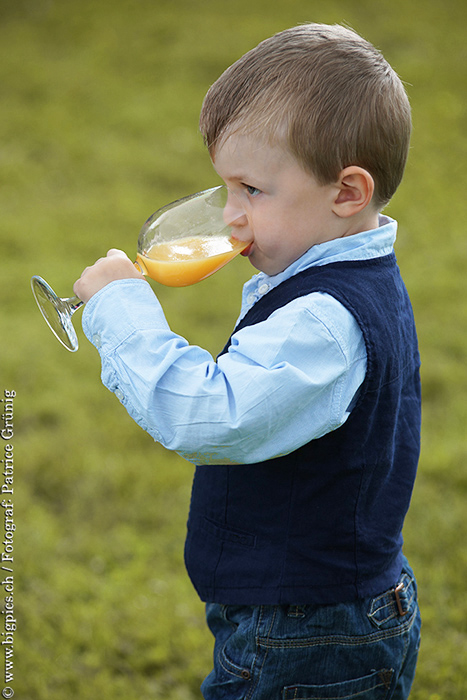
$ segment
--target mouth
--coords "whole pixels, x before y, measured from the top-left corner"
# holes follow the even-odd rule
[[[240,254],[243,256],[248,257],[249,254],[251,250],[253,244],[251,243],[243,250],[242,250]]]

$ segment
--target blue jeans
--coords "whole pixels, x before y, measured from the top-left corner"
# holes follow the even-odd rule
[[[414,676],[418,652],[421,625],[417,599],[415,578],[408,564],[395,587],[373,598],[344,604],[327,605],[231,606],[207,604],[207,622],[215,637],[214,668],[202,684],[203,697],[207,700],[365,700],[405,700],[409,695]]]

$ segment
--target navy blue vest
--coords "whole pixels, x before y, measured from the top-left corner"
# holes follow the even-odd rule
[[[411,305],[396,262],[394,253],[374,260],[336,263],[309,269],[285,281],[256,303],[235,329],[257,323],[296,297],[315,291],[330,293],[353,314],[363,333],[367,351],[367,374],[345,425],[287,455],[256,464],[197,466],[194,479],[185,552],[187,571],[202,600],[227,604],[263,605],[276,604],[338,603],[375,595],[393,586],[402,568],[402,526],[411,497],[419,455],[421,408],[418,347]]]

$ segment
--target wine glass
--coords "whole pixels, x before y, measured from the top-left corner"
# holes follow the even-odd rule
[[[244,250],[248,244],[232,237],[232,228],[225,222],[224,211],[227,203],[228,189],[222,185],[177,200],[156,211],[144,224],[139,234],[135,266],[145,275],[167,286],[181,287],[194,284],[213,274]],[[78,297],[60,298],[45,280],[38,276],[33,276],[31,280],[32,291],[42,315],[56,337],[68,350],[75,352],[78,348],[78,339],[72,323],[72,314],[84,304]],[[237,199],[234,220],[244,214]]]

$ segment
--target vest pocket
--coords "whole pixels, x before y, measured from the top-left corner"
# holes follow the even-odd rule
[[[382,669],[362,678],[339,683],[320,685],[303,685],[289,686],[284,688],[282,694],[282,700],[351,700],[354,698],[360,700],[385,700],[390,697],[389,693],[391,689],[391,685],[394,673],[393,669]]]
[[[206,518],[202,518],[199,522],[200,529],[218,540],[240,546],[252,548],[255,547],[256,541],[256,535],[247,532],[234,529],[219,524]]]
[[[257,558],[251,555],[255,552],[256,536],[248,532],[226,527],[205,517],[192,515],[189,520],[187,536],[185,544],[185,565],[190,578],[201,599],[208,602],[241,603],[251,603],[250,586],[258,587],[254,566]],[[248,594],[239,595],[245,587]]]

